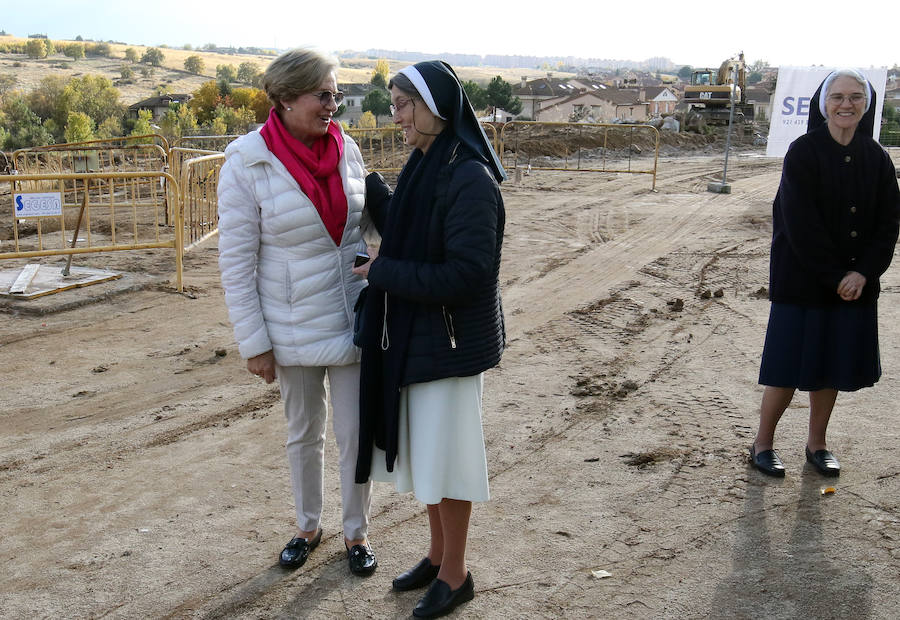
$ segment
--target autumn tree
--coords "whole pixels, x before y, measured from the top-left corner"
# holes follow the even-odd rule
[[[108,43],[102,42],[96,42],[94,43],[85,44],[85,52],[86,56],[101,57],[111,57],[111,47]]]
[[[125,55],[125,59],[132,63],[136,63],[138,60],[138,55],[136,50],[131,47],[126,48],[124,53]]]
[[[122,65],[120,68],[120,75],[123,80],[132,80],[135,74],[133,68],[128,65]]]
[[[95,134],[97,138],[105,139],[113,137],[121,136],[123,131],[121,118],[111,116],[102,122],[97,128]]]
[[[121,117],[124,113],[124,106],[120,101],[120,94],[107,77],[92,75],[84,76],[70,79],[62,95],[66,113],[73,112],[82,112],[86,114],[98,125],[111,116]],[[61,120],[57,118],[57,123]]]
[[[25,52],[29,58],[38,59],[46,58],[48,54],[44,39],[29,39],[25,45]]]
[[[201,74],[205,68],[205,64],[202,58],[198,55],[191,55],[186,58],[184,62],[184,68],[189,72],[195,74]]]
[[[388,78],[390,69],[388,61],[383,59],[380,59],[375,63],[373,76],[371,80],[371,83],[381,88],[387,88]],[[378,80],[376,84],[376,79]]]
[[[363,129],[372,129],[376,128],[377,124],[377,119],[372,113],[367,111],[362,114],[359,119],[357,123],[358,128]]]
[[[153,116],[151,110],[138,110],[138,117],[134,124],[132,131],[129,135],[133,136],[146,135],[154,133],[151,123]],[[152,138],[144,139],[144,142],[152,142]]]
[[[168,137],[180,137],[186,135],[190,135],[196,132],[198,125],[196,116],[189,106],[183,104],[171,103],[169,108],[160,120],[160,128],[163,134]]]
[[[267,120],[271,105],[264,91],[258,88],[235,88],[231,93],[230,98],[232,106],[237,108],[244,107],[252,111],[256,122],[262,123]]]
[[[221,98],[217,84],[215,81],[210,80],[201,85],[199,89],[194,91],[192,99],[187,103],[194,112],[199,123],[206,126],[213,118],[216,106],[221,102]]]

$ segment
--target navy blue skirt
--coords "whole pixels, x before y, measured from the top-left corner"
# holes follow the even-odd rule
[[[794,388],[806,391],[814,391],[828,388],[843,391],[853,391],[873,385],[882,376],[877,328],[877,304],[844,303],[828,306],[814,307],[772,302],[759,375],[759,383],[766,386]]]

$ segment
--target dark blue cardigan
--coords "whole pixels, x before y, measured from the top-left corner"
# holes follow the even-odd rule
[[[874,303],[880,292],[879,278],[890,265],[900,226],[900,195],[895,170],[890,158],[881,146],[870,137],[858,131],[849,145],[843,147],[832,138],[824,125],[800,137],[791,144],[784,160],[782,178],[773,206],[773,236],[771,245],[769,297],[772,301],[805,305],[822,305],[842,302],[836,288],[848,271],[856,271],[865,276],[867,281],[859,302]]]

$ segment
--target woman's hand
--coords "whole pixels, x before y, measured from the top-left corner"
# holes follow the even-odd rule
[[[267,384],[271,383],[276,379],[275,364],[275,359],[272,350],[248,359],[247,362],[247,368],[250,373],[258,376],[264,379]]]
[[[844,301],[852,301],[858,299],[861,295],[866,282],[866,277],[856,271],[850,271],[844,277],[838,285],[837,292]]]
[[[367,252],[370,258],[369,261],[358,267],[354,267],[352,270],[353,273],[367,279],[368,277],[369,270],[372,263],[378,256],[378,248],[371,246],[367,246]]]

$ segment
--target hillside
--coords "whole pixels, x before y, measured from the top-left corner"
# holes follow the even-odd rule
[[[157,86],[164,85],[170,93],[189,93],[195,91],[204,82],[215,78],[216,66],[224,64],[237,66],[244,62],[254,62],[261,71],[273,60],[273,56],[245,54],[226,54],[197,50],[158,48],[165,54],[162,66],[156,67],[152,76],[142,77],[138,68],[145,66],[139,63],[133,65],[136,74],[132,84],[117,84],[123,104],[129,105],[153,95]],[[31,59],[22,54],[0,54],[0,74],[11,74],[17,78],[16,88],[29,92],[38,86],[41,80],[48,75],[75,77],[90,74],[105,76],[115,83],[121,79],[120,68],[131,63],[125,59],[125,49],[132,47],[140,58],[148,48],[144,46],[111,43],[112,57],[90,57],[74,61],[59,52],[45,59]],[[535,77],[541,73],[538,69],[507,69],[487,67],[456,67],[460,79],[486,83],[498,74],[510,82],[518,82],[521,76]],[[341,84],[369,82],[377,58],[342,58],[337,78]],[[206,67],[200,76],[184,71],[184,61],[190,55],[200,55]],[[388,60],[392,74],[408,64],[404,61]],[[0,43],[28,40],[15,37],[1,37]],[[68,43],[72,41],[54,41],[54,43]],[[557,73],[562,77],[569,74]]]

